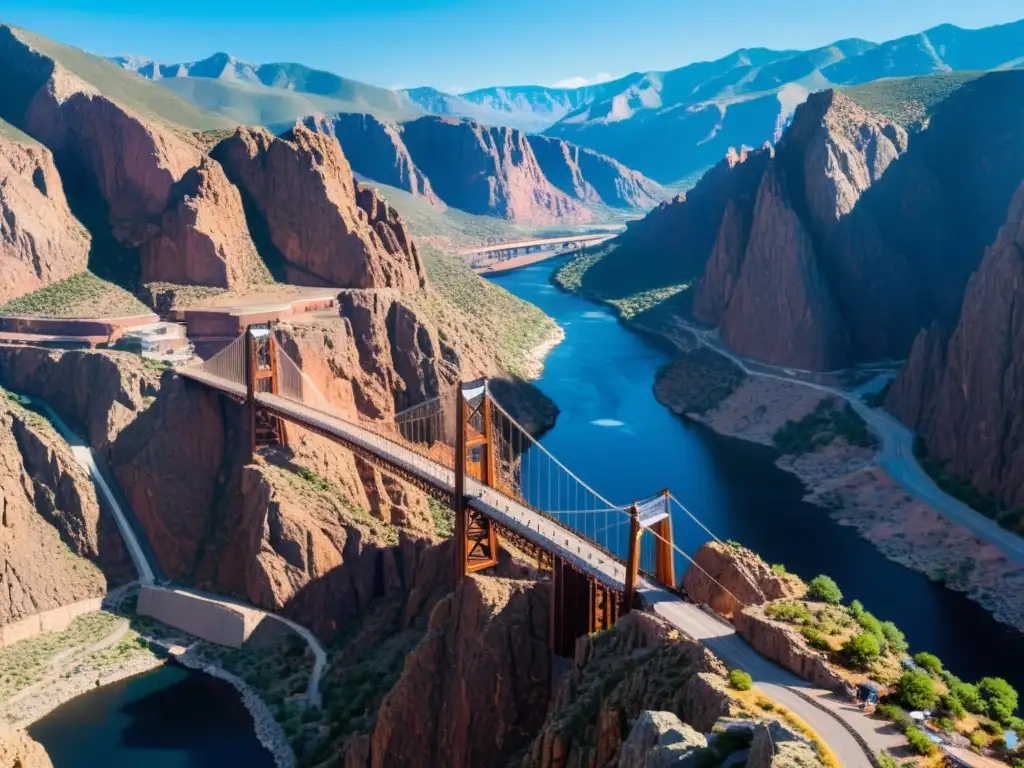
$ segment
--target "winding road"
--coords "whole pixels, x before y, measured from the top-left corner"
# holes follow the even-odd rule
[[[878,456],[878,464],[913,497],[924,503],[949,520],[966,528],[978,539],[996,547],[1013,560],[1024,562],[1024,539],[999,526],[996,522],[942,491],[921,467],[914,454],[914,432],[885,411],[869,407],[862,399],[859,390],[850,391],[802,380],[793,375],[787,375],[785,369],[746,359],[729,350],[718,338],[715,332],[698,329],[683,323],[679,324],[687,330],[703,345],[732,361],[747,375],[773,379],[804,386],[831,394],[847,401],[880,438],[883,446]]]
[[[240,601],[198,590],[161,585],[162,575],[154,556],[145,542],[141,541],[123,504],[119,493],[113,489],[112,482],[101,467],[101,461],[93,449],[64,422],[47,403],[36,398],[27,398],[34,407],[40,409],[71,448],[77,463],[87,471],[103,501],[113,516],[127,548],[141,583],[157,589],[171,591],[247,611],[256,615],[282,623],[303,638],[316,658],[307,689],[307,702],[318,709],[321,705],[320,683],[327,664],[327,654],[321,643],[310,630],[291,620]]]

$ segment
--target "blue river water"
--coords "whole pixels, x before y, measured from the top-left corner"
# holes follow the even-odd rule
[[[550,281],[551,271],[564,262],[551,260],[492,277],[493,281],[552,316],[565,331],[565,340],[550,353],[538,385],[561,409],[556,426],[541,439],[546,448],[614,504],[624,504],[667,488],[721,539],[734,539],[807,579],[824,572],[836,580],[847,599],[859,598],[880,619],[893,621],[904,630],[913,650],[931,650],[964,680],[997,674],[1024,691],[1024,636],[995,621],[985,610],[967,598],[887,559],[853,530],[835,523],[824,510],[801,501],[804,487],[796,477],[774,466],[778,453],[770,448],[724,436],[675,416],[653,397],[655,372],[670,359],[666,351],[653,341],[626,329],[608,309],[557,289]],[[691,554],[710,537],[676,509],[672,527],[676,543]]]
[[[224,681],[172,664],[167,664],[149,672],[100,688],[69,701],[27,729],[32,737],[45,747],[55,768],[225,768],[230,765],[249,768],[273,768],[274,760],[256,739],[251,718],[234,687]]]

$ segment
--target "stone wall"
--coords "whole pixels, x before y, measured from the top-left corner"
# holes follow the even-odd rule
[[[139,595],[137,611],[141,615],[148,616],[207,641],[234,648],[242,647],[263,618],[260,613],[230,606],[190,593],[143,585]]]
[[[103,597],[95,597],[86,599],[73,603],[37,613],[20,620],[0,626],[0,647],[4,647],[46,632],[58,632],[67,628],[76,617],[87,613],[99,611],[102,603]]]

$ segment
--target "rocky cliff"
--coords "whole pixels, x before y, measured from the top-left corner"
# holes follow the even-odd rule
[[[0,304],[83,270],[87,265],[90,239],[86,230],[71,214],[51,153],[45,148],[28,140],[15,140],[13,132],[6,131],[4,122],[0,121],[0,272],[4,276],[0,289]]]
[[[386,122],[367,114],[340,114],[328,120],[321,118],[307,118],[306,124],[331,133],[336,137],[356,173],[369,179],[405,190],[435,205],[444,205],[434,192],[429,180],[415,164],[403,139],[403,128],[401,124]]]
[[[54,768],[44,748],[23,731],[9,731],[0,737],[0,766],[7,768]]]
[[[666,197],[664,190],[657,184],[638,172],[627,168],[613,158],[559,139],[531,134],[527,139],[536,156],[541,169],[553,185],[571,197],[584,203],[596,203],[618,208],[647,210]]]
[[[886,404],[896,415],[918,430],[929,453],[944,464],[947,471],[964,478],[984,494],[996,498],[1007,510],[1024,506],[1024,290],[1024,184],[1012,199],[1006,221],[968,284],[957,326],[950,336],[937,324],[917,337],[906,366],[890,390]]]
[[[551,658],[547,648],[548,594],[545,585],[473,575],[465,580],[457,591],[440,602],[431,615],[428,634],[406,660],[400,679],[383,701],[372,737],[370,765],[376,768],[410,766],[449,766],[453,768],[482,768],[506,765],[510,757],[527,744],[541,723],[551,690]]]
[[[218,145],[211,153],[264,219],[271,242],[286,262],[287,282],[320,284],[356,288],[421,288],[425,282],[423,267],[415,246],[398,215],[371,190],[357,187],[350,167],[337,142],[325,134],[298,125],[279,139],[266,131],[241,128]]]
[[[802,595],[804,589],[799,579],[794,576],[776,573],[756,554],[742,547],[716,542],[709,542],[700,548],[694,558],[694,563],[686,571],[683,581],[683,589],[691,600],[709,606],[723,616],[731,617],[746,605],[759,605],[771,600]]]
[[[843,367],[858,361],[906,356],[918,331],[936,321],[950,331],[955,323],[968,277],[995,236],[1012,195],[1024,174],[1022,72],[995,72],[967,82],[937,106],[926,128],[912,138],[900,127],[837,91],[820,91],[798,107],[771,160],[754,166],[734,155],[708,173],[684,199],[657,209],[613,242],[614,249],[585,271],[580,288],[594,296],[615,299],[673,286],[691,286],[692,302],[677,302],[676,311],[720,328],[724,340],[743,354],[786,366],[821,370]]]
[[[512,128],[488,127],[470,121],[436,117],[425,117],[402,124],[402,136],[414,162],[430,180],[434,191],[446,204],[474,214],[498,216],[514,222],[533,224],[585,222],[590,216],[589,212],[551,184],[541,168],[526,134]]]
[[[80,600],[104,595],[108,588],[134,577],[113,521],[102,514],[89,476],[75,461],[69,447],[42,417],[27,411],[0,391],[0,551],[4,563],[0,581],[0,623],[6,623]]]
[[[595,768],[612,764],[629,732],[628,724],[646,710],[669,711],[701,733],[710,731],[716,720],[730,711],[722,663],[696,642],[680,635],[661,619],[647,613],[634,611],[620,620],[611,631],[578,640],[574,666],[553,697],[544,724],[521,763],[522,768],[555,768],[562,765]]]

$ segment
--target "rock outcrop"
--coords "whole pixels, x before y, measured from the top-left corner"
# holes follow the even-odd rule
[[[683,578],[683,589],[691,600],[709,606],[722,616],[732,617],[746,605],[760,605],[772,600],[788,597],[799,597],[805,589],[799,579],[793,576],[776,574],[758,555],[742,547],[716,542],[709,542],[701,547]]]
[[[5,139],[4,123],[0,119],[0,275],[0,304],[81,271],[87,267],[90,242],[88,233],[70,212],[51,153],[44,147],[33,142]]]
[[[618,768],[666,768],[690,763],[695,766],[698,751],[708,746],[706,737],[681,721],[674,713],[643,711],[632,725],[628,737],[621,747],[617,764]]]
[[[949,338],[939,325],[918,335],[906,366],[891,389],[885,404],[908,424],[918,430],[929,453],[944,464],[947,471],[967,479],[979,491],[998,500],[1006,509],[1024,508],[1024,184],[1013,198],[1005,223],[968,284],[957,327]],[[1020,520],[1010,522],[1020,530]]]
[[[628,733],[628,723],[637,719],[646,710],[671,712],[698,732],[709,732],[716,721],[730,711],[722,663],[696,642],[684,637],[661,619],[651,614],[635,611],[622,618],[610,631],[578,640],[575,664],[550,704],[545,722],[521,764],[523,768],[555,768],[560,765],[593,768],[615,764]]]
[[[238,190],[230,183],[218,163],[208,157],[203,157],[198,166],[189,170],[169,192],[167,207],[160,216],[157,230],[140,248],[141,281],[201,285],[238,289],[269,280],[269,274],[257,251],[250,235]]]
[[[865,109],[840,91],[817,92],[797,109],[772,158],[759,167],[734,155],[708,173],[685,198],[657,209],[614,241],[616,248],[587,269],[580,289],[604,299],[627,298],[644,291],[696,285],[657,318],[645,318],[645,327],[672,328],[674,312],[720,328],[724,340],[743,354],[781,365],[822,370],[845,367],[856,362],[905,357],[919,331],[936,321],[949,332],[956,323],[967,281],[999,229],[1001,218],[1024,174],[1024,73],[995,71],[965,84],[936,108],[927,128],[910,138],[901,127]]]
[[[442,766],[453,768],[483,768],[506,765],[510,757],[526,745],[543,720],[551,683],[551,659],[547,646],[548,616],[548,592],[545,585],[481,576],[468,576],[456,591],[435,606],[426,637],[408,657],[400,679],[383,701],[372,738],[370,764],[375,768]]]
[[[823,763],[812,743],[802,736],[794,732],[776,720],[757,723],[753,728],[753,737],[746,763],[749,768],[821,768]]]
[[[212,154],[223,166],[229,179],[240,187],[265,222],[271,243],[286,263],[287,282],[323,284],[346,288],[377,288],[420,289],[425,283],[424,270],[415,246],[398,215],[371,190],[361,190],[354,181],[350,167],[337,142],[329,136],[298,125],[279,138],[264,130],[241,128],[214,148]]]
[[[581,222],[590,218],[590,213],[553,186],[544,174],[526,134],[511,128],[483,126],[472,121],[438,117],[425,117],[402,124],[402,136],[414,162],[430,180],[434,191],[447,205],[475,214],[496,216],[520,223],[536,224]]]
[[[54,768],[44,748],[24,731],[17,730],[4,733],[0,738],[0,765],[4,768]]]
[[[0,623],[6,623],[84,599],[104,595],[108,587],[132,579],[131,566],[112,520],[101,514],[92,482],[86,472],[77,465],[69,447],[44,419],[0,395],[0,553],[4,565],[0,578]]]
[[[793,626],[774,621],[768,617],[763,606],[753,604],[733,615],[733,623],[738,633],[759,653],[800,677],[817,686],[831,690],[841,690],[845,684],[844,679],[830,667],[823,653],[810,649],[801,635]]]
[[[638,172],[627,168],[612,158],[589,149],[572,144],[563,140],[537,135],[530,135],[528,141],[536,156],[540,168],[551,183],[572,198],[585,203],[597,203],[615,208],[636,209],[649,209],[666,197],[663,188]]]
[[[430,181],[415,164],[402,138],[403,128],[401,124],[389,123],[368,114],[342,113],[328,120],[312,117],[305,120],[308,126],[331,133],[336,137],[356,173],[369,179],[404,190],[437,206],[444,205],[432,189]]]
[[[29,347],[0,346],[0,384],[21,393],[44,400],[100,453],[106,455],[120,431],[135,420],[158,392],[160,377],[153,369],[146,366],[137,355],[122,352],[60,351]]]

